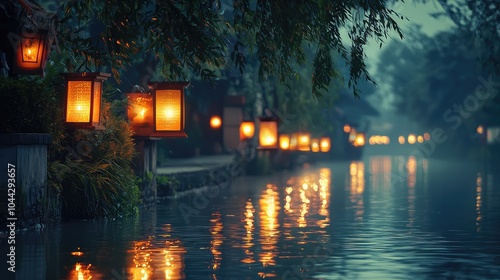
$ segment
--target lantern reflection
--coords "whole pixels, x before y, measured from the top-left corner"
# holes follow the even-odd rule
[[[260,208],[261,209],[259,213],[260,217],[260,242],[262,247],[262,251],[259,255],[260,261],[264,267],[268,266],[272,266],[276,264],[275,258],[277,255],[277,245],[279,237],[279,230],[278,215],[280,207],[279,196],[276,190],[276,186],[269,184],[259,200]]]
[[[254,237],[253,238],[254,232],[253,234],[254,228],[254,214],[255,210],[251,201],[249,199],[246,203],[244,215],[245,217],[244,222],[245,220],[245,230],[246,234],[243,238],[243,249],[244,247],[246,257],[242,261],[243,263],[250,264],[255,262],[253,255],[255,255],[250,250],[254,245],[253,241]]]
[[[330,189],[331,171],[327,168],[321,168],[320,171],[320,177],[318,181],[319,185],[319,197],[321,201],[320,209],[319,210],[319,214],[325,218],[316,222],[320,228],[324,228],[328,226],[330,221],[329,216],[329,207]]]
[[[214,212],[210,221],[211,225],[210,229],[210,233],[212,234],[211,248],[210,249],[213,256],[212,265],[212,269],[215,271],[220,267],[222,258],[222,253],[220,250],[221,245],[223,244],[223,240],[224,236],[222,234],[223,225],[222,223],[221,216],[220,212]]]
[[[351,162],[350,167],[350,200],[353,205],[352,207],[355,211],[355,220],[362,220],[363,218],[364,210],[363,195],[365,183],[364,174],[364,162]]]
[[[151,265],[152,260],[151,257],[151,244],[149,240],[147,241],[139,241],[135,242],[134,247],[134,251],[133,266],[131,269],[131,274],[134,280],[144,280],[148,279],[152,276],[153,272]]]
[[[482,216],[481,210],[482,204],[482,185],[483,181],[482,179],[482,175],[479,171],[477,174],[476,183],[476,203],[475,207],[476,211],[476,231],[480,232],[481,228],[481,224]]]

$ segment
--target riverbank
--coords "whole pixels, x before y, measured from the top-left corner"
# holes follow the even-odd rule
[[[160,200],[181,196],[203,187],[216,186],[223,187],[228,186],[235,177],[241,174],[242,169],[240,160],[236,154],[219,154],[221,155],[203,156],[198,156],[190,158],[178,159],[173,159],[162,163],[157,169],[157,198]]]

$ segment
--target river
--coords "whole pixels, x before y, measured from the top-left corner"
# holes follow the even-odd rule
[[[200,279],[494,279],[500,279],[500,167],[489,164],[394,156],[371,156],[360,161],[319,163],[294,170],[281,172],[267,177],[237,177],[230,186],[215,192],[188,195],[174,200],[163,201],[153,209],[143,212],[136,218],[93,221],[71,221],[37,230],[19,232],[16,238],[16,279]]]

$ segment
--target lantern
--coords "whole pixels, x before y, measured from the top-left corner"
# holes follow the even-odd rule
[[[319,152],[320,150],[320,145],[319,140],[318,138],[314,138],[312,139],[311,140],[311,151],[314,152]]]
[[[47,61],[50,48],[47,38],[48,32],[47,30],[34,30],[24,29],[27,31],[20,34],[22,35],[14,35],[16,40],[16,57],[13,69],[13,72],[17,74],[36,75],[43,76],[45,65]]]
[[[267,118],[259,118],[260,122],[259,133],[259,149],[277,149],[278,147],[278,130],[277,121],[273,119]]]
[[[321,152],[329,152],[331,144],[331,141],[329,137],[321,137],[320,140],[320,148]]]
[[[354,144],[353,142],[354,146],[364,146],[365,142],[365,137],[364,133],[357,133],[355,139]]]
[[[133,130],[137,136],[148,136],[152,134],[153,130],[153,95],[149,93],[127,93],[128,104],[127,116],[130,122],[131,126]]]
[[[218,116],[212,116],[210,120],[210,124],[211,128],[217,129],[221,127],[222,123],[222,121],[220,117]]]
[[[344,132],[346,133],[350,133],[351,131],[351,126],[347,124],[346,123],[343,127]]]
[[[243,140],[252,138],[254,136],[255,126],[254,122],[252,121],[242,121],[240,125],[240,139]]]
[[[299,133],[298,136],[298,150],[303,151],[309,151],[310,149],[310,134],[306,133]]]
[[[292,150],[297,150],[298,144],[298,133],[293,133],[290,138],[290,145],[289,149]]]
[[[349,135],[349,142],[354,143],[356,139],[357,132],[354,128],[350,128]]]
[[[67,73],[62,75],[66,81],[66,95],[65,118],[65,124],[69,127],[76,128],[99,129],[104,129],[104,127],[100,121],[101,115],[102,93],[102,82],[111,76],[107,73]]]
[[[287,134],[283,134],[279,136],[279,141],[280,149],[285,150],[289,150],[290,148],[290,135]]]

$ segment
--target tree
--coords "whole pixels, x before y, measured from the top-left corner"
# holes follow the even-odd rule
[[[79,68],[109,68],[118,79],[121,72],[135,63],[143,63],[149,67],[144,77],[150,78],[160,74],[169,80],[186,79],[197,77],[213,81],[222,74],[218,71],[235,67],[243,72],[249,56],[255,55],[259,62],[259,78],[263,80],[270,76],[277,76],[282,83],[289,84],[299,75],[294,69],[295,65],[303,66],[312,63],[313,71],[310,80],[312,92],[316,97],[327,91],[331,80],[337,78],[334,58],[338,53],[349,64],[348,85],[358,97],[357,81],[363,78],[373,82],[364,63],[364,47],[370,37],[376,38],[381,44],[391,31],[395,30],[402,39],[402,33],[394,18],[402,16],[388,8],[385,0],[303,1],[196,0],[192,1],[142,0],[111,1],[90,0],[84,1],[69,0],[61,3],[57,20],[59,46],[73,54],[72,64]],[[309,45],[316,49],[312,60],[308,60],[304,52],[304,47]],[[348,38],[341,34],[345,28]],[[351,47],[345,46],[346,40]]]
[[[464,43],[470,46],[478,47],[482,46],[477,54],[477,58],[481,63],[484,69],[491,74],[496,75],[500,75],[500,0],[435,0],[444,9],[445,14],[436,13],[435,17],[444,16],[448,16],[456,24],[461,35],[465,38]],[[430,1],[428,0],[421,0],[424,2]]]

